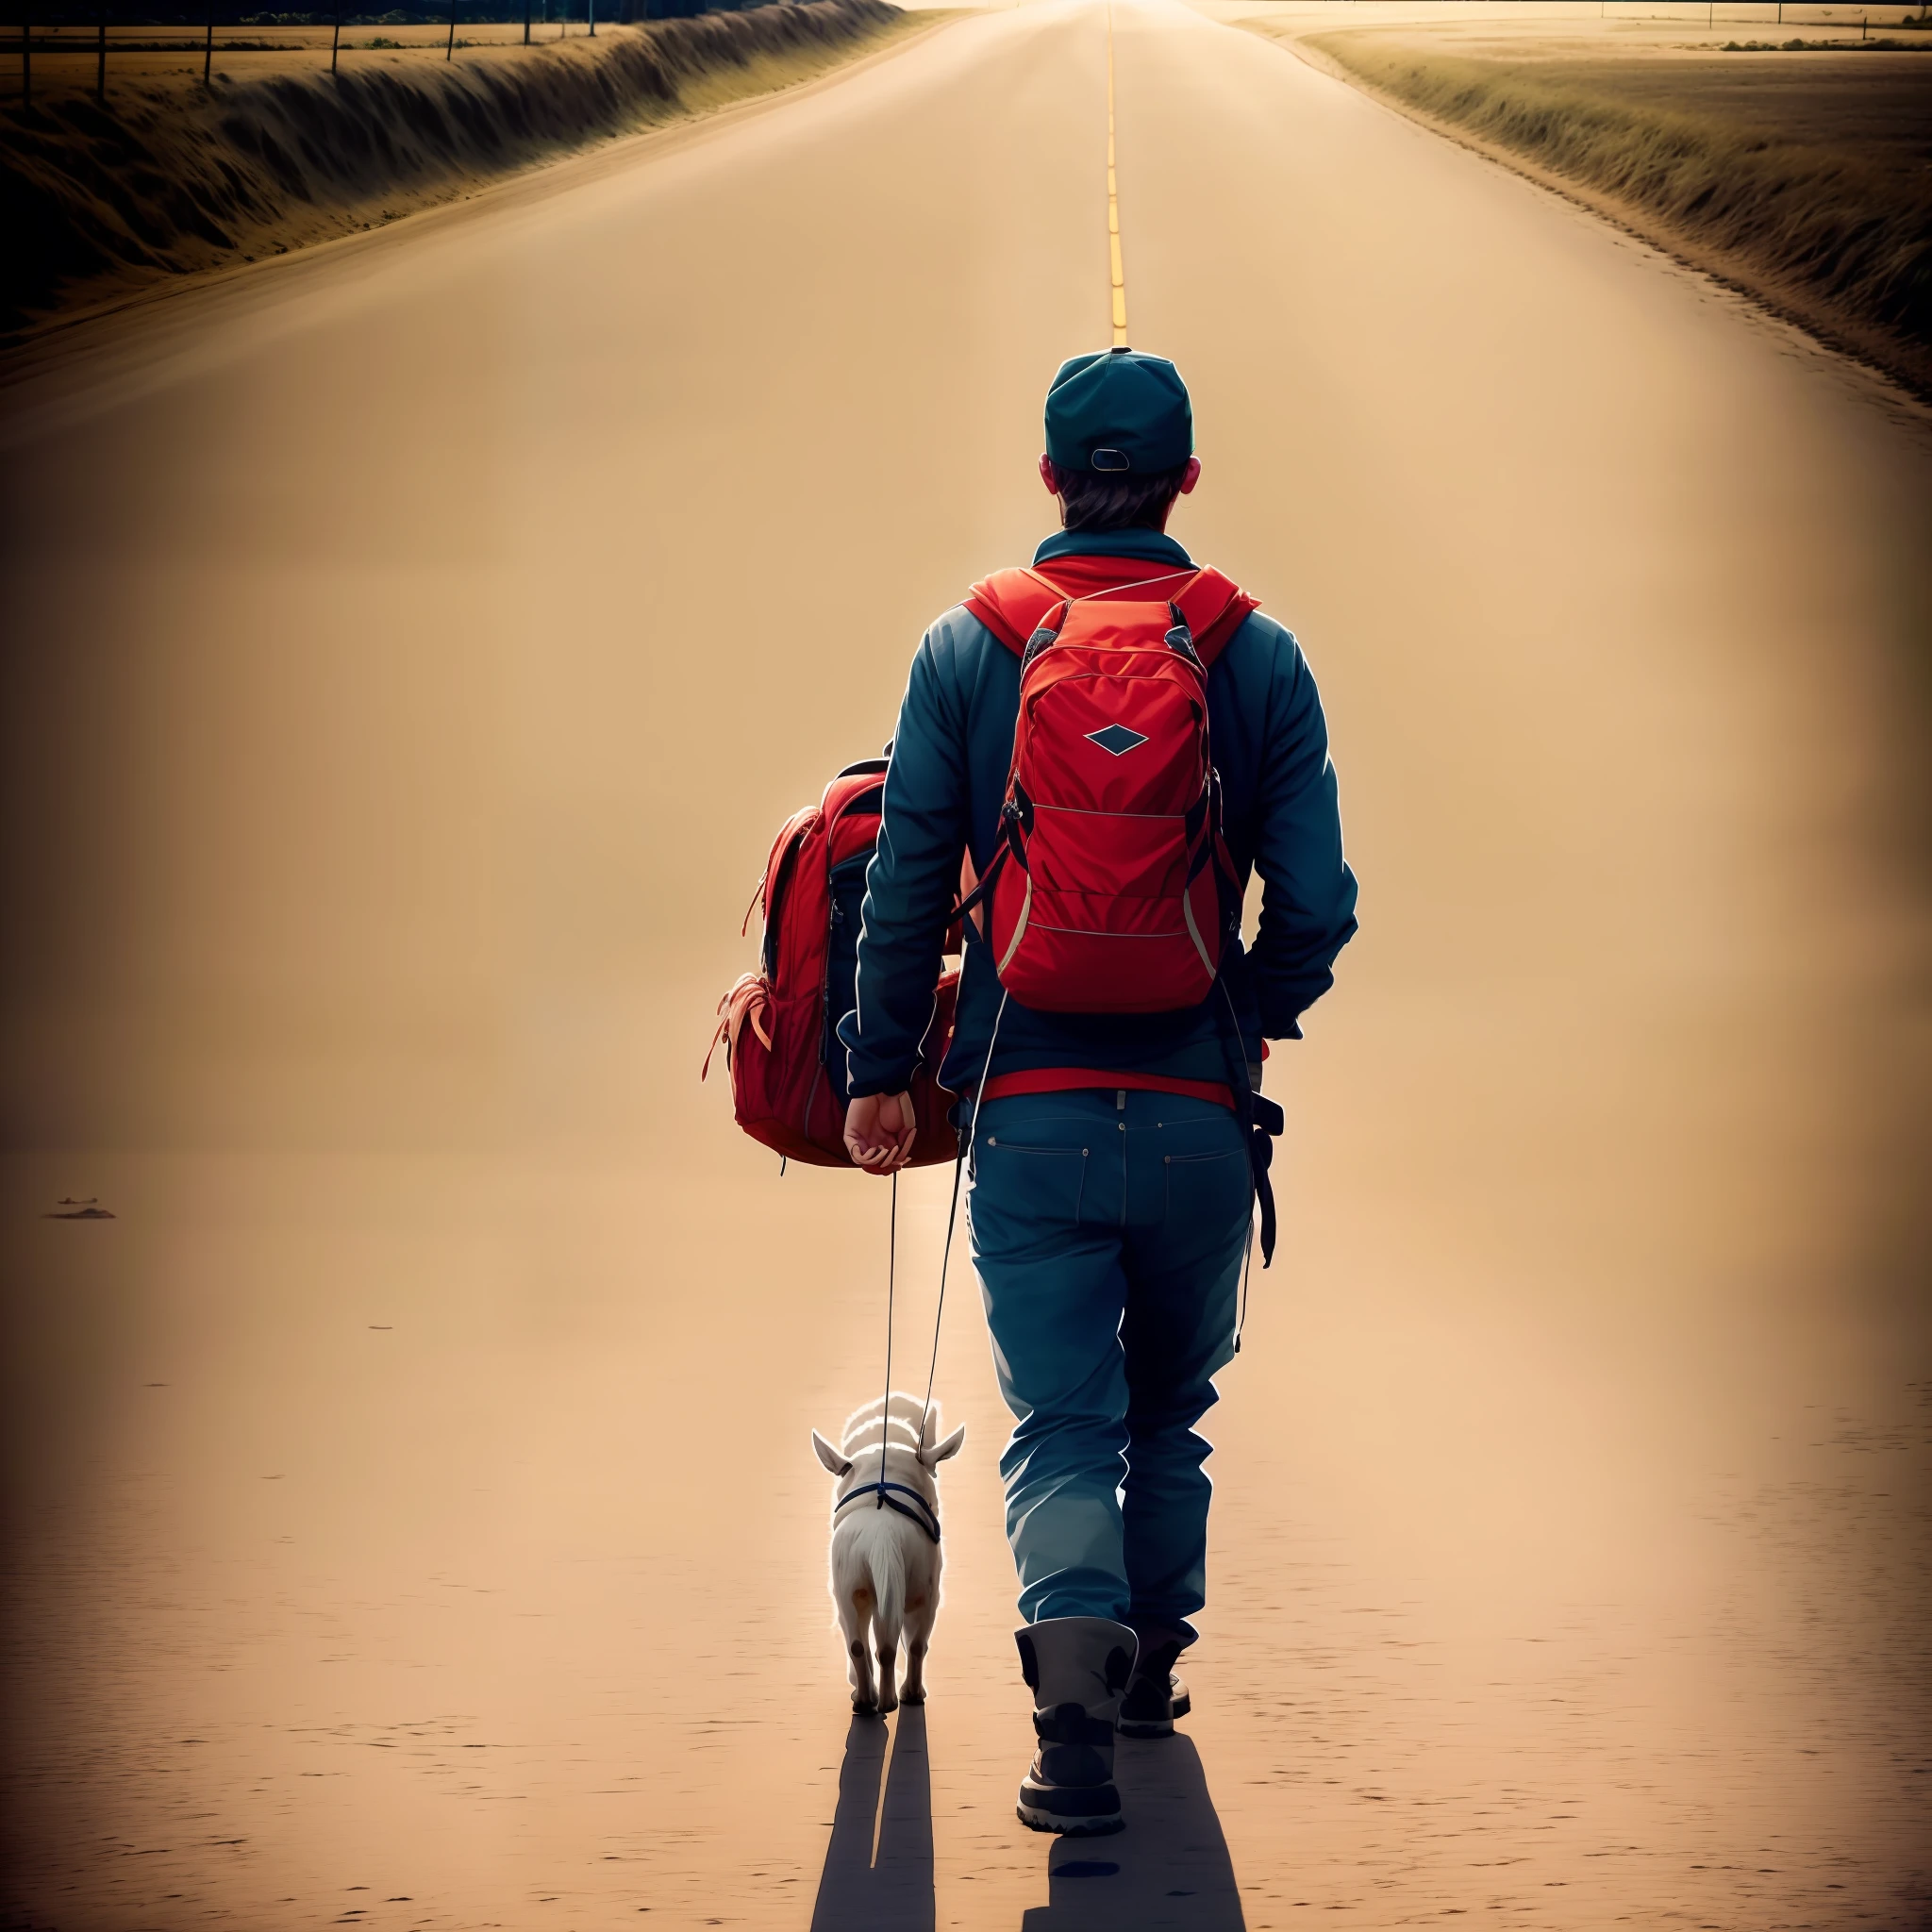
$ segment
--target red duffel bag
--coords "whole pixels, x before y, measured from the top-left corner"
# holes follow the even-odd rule
[[[764,928],[758,972],[742,975],[722,999],[713,1048],[724,1045],[738,1124],[752,1138],[790,1159],[824,1166],[853,1167],[842,1138],[846,1108],[845,1051],[834,1029],[856,1004],[857,950],[866,873],[879,832],[886,759],[849,766],[831,782],[819,804],[793,813],[777,834],[753,906],[762,906]],[[953,1032],[957,973],[948,971],[936,987],[934,1009],[910,1088],[918,1127],[909,1164],[931,1164],[954,1159],[957,1137],[946,1117],[954,1098],[936,1080]]]

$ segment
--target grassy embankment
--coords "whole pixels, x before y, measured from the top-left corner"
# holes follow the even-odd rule
[[[1665,59],[1474,58],[1374,32],[1323,34],[1307,43],[1354,76],[1406,106],[1576,186],[1641,233],[1747,291],[1820,335],[1874,362],[1919,393],[1932,396],[1932,55],[1753,57],[1721,51]]]
[[[580,146],[796,83],[933,16],[908,15],[880,0],[809,0],[623,27],[541,48],[505,47],[468,61],[367,53],[341,72],[286,72],[203,88],[196,75],[154,72],[117,82],[104,108],[81,91],[39,90],[32,107],[0,110],[0,332],[17,333],[48,317],[108,305],[146,283],[274,254],[381,224]]]

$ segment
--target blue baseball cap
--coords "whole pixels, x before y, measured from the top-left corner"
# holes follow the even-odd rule
[[[1184,465],[1194,451],[1190,394],[1173,361],[1123,347],[1073,358],[1061,364],[1046,397],[1044,412],[1046,454],[1058,468],[1073,471],[1146,474],[1174,470]]]

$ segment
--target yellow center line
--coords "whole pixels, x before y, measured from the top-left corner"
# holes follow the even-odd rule
[[[1112,343],[1116,348],[1127,346],[1126,308],[1118,203],[1115,131],[1115,96],[1112,6],[1108,7],[1107,64],[1108,127],[1107,149],[1108,212],[1111,293]]]

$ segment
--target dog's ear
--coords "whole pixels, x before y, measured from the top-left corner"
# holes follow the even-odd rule
[[[828,1442],[814,1429],[811,1433],[811,1441],[819,1461],[836,1477],[841,1478],[850,1473],[854,1466],[853,1462]]]
[[[962,1446],[966,1433],[966,1425],[962,1424],[930,1449],[923,1449],[918,1459],[929,1469],[933,1469],[941,1462],[957,1455]]]

